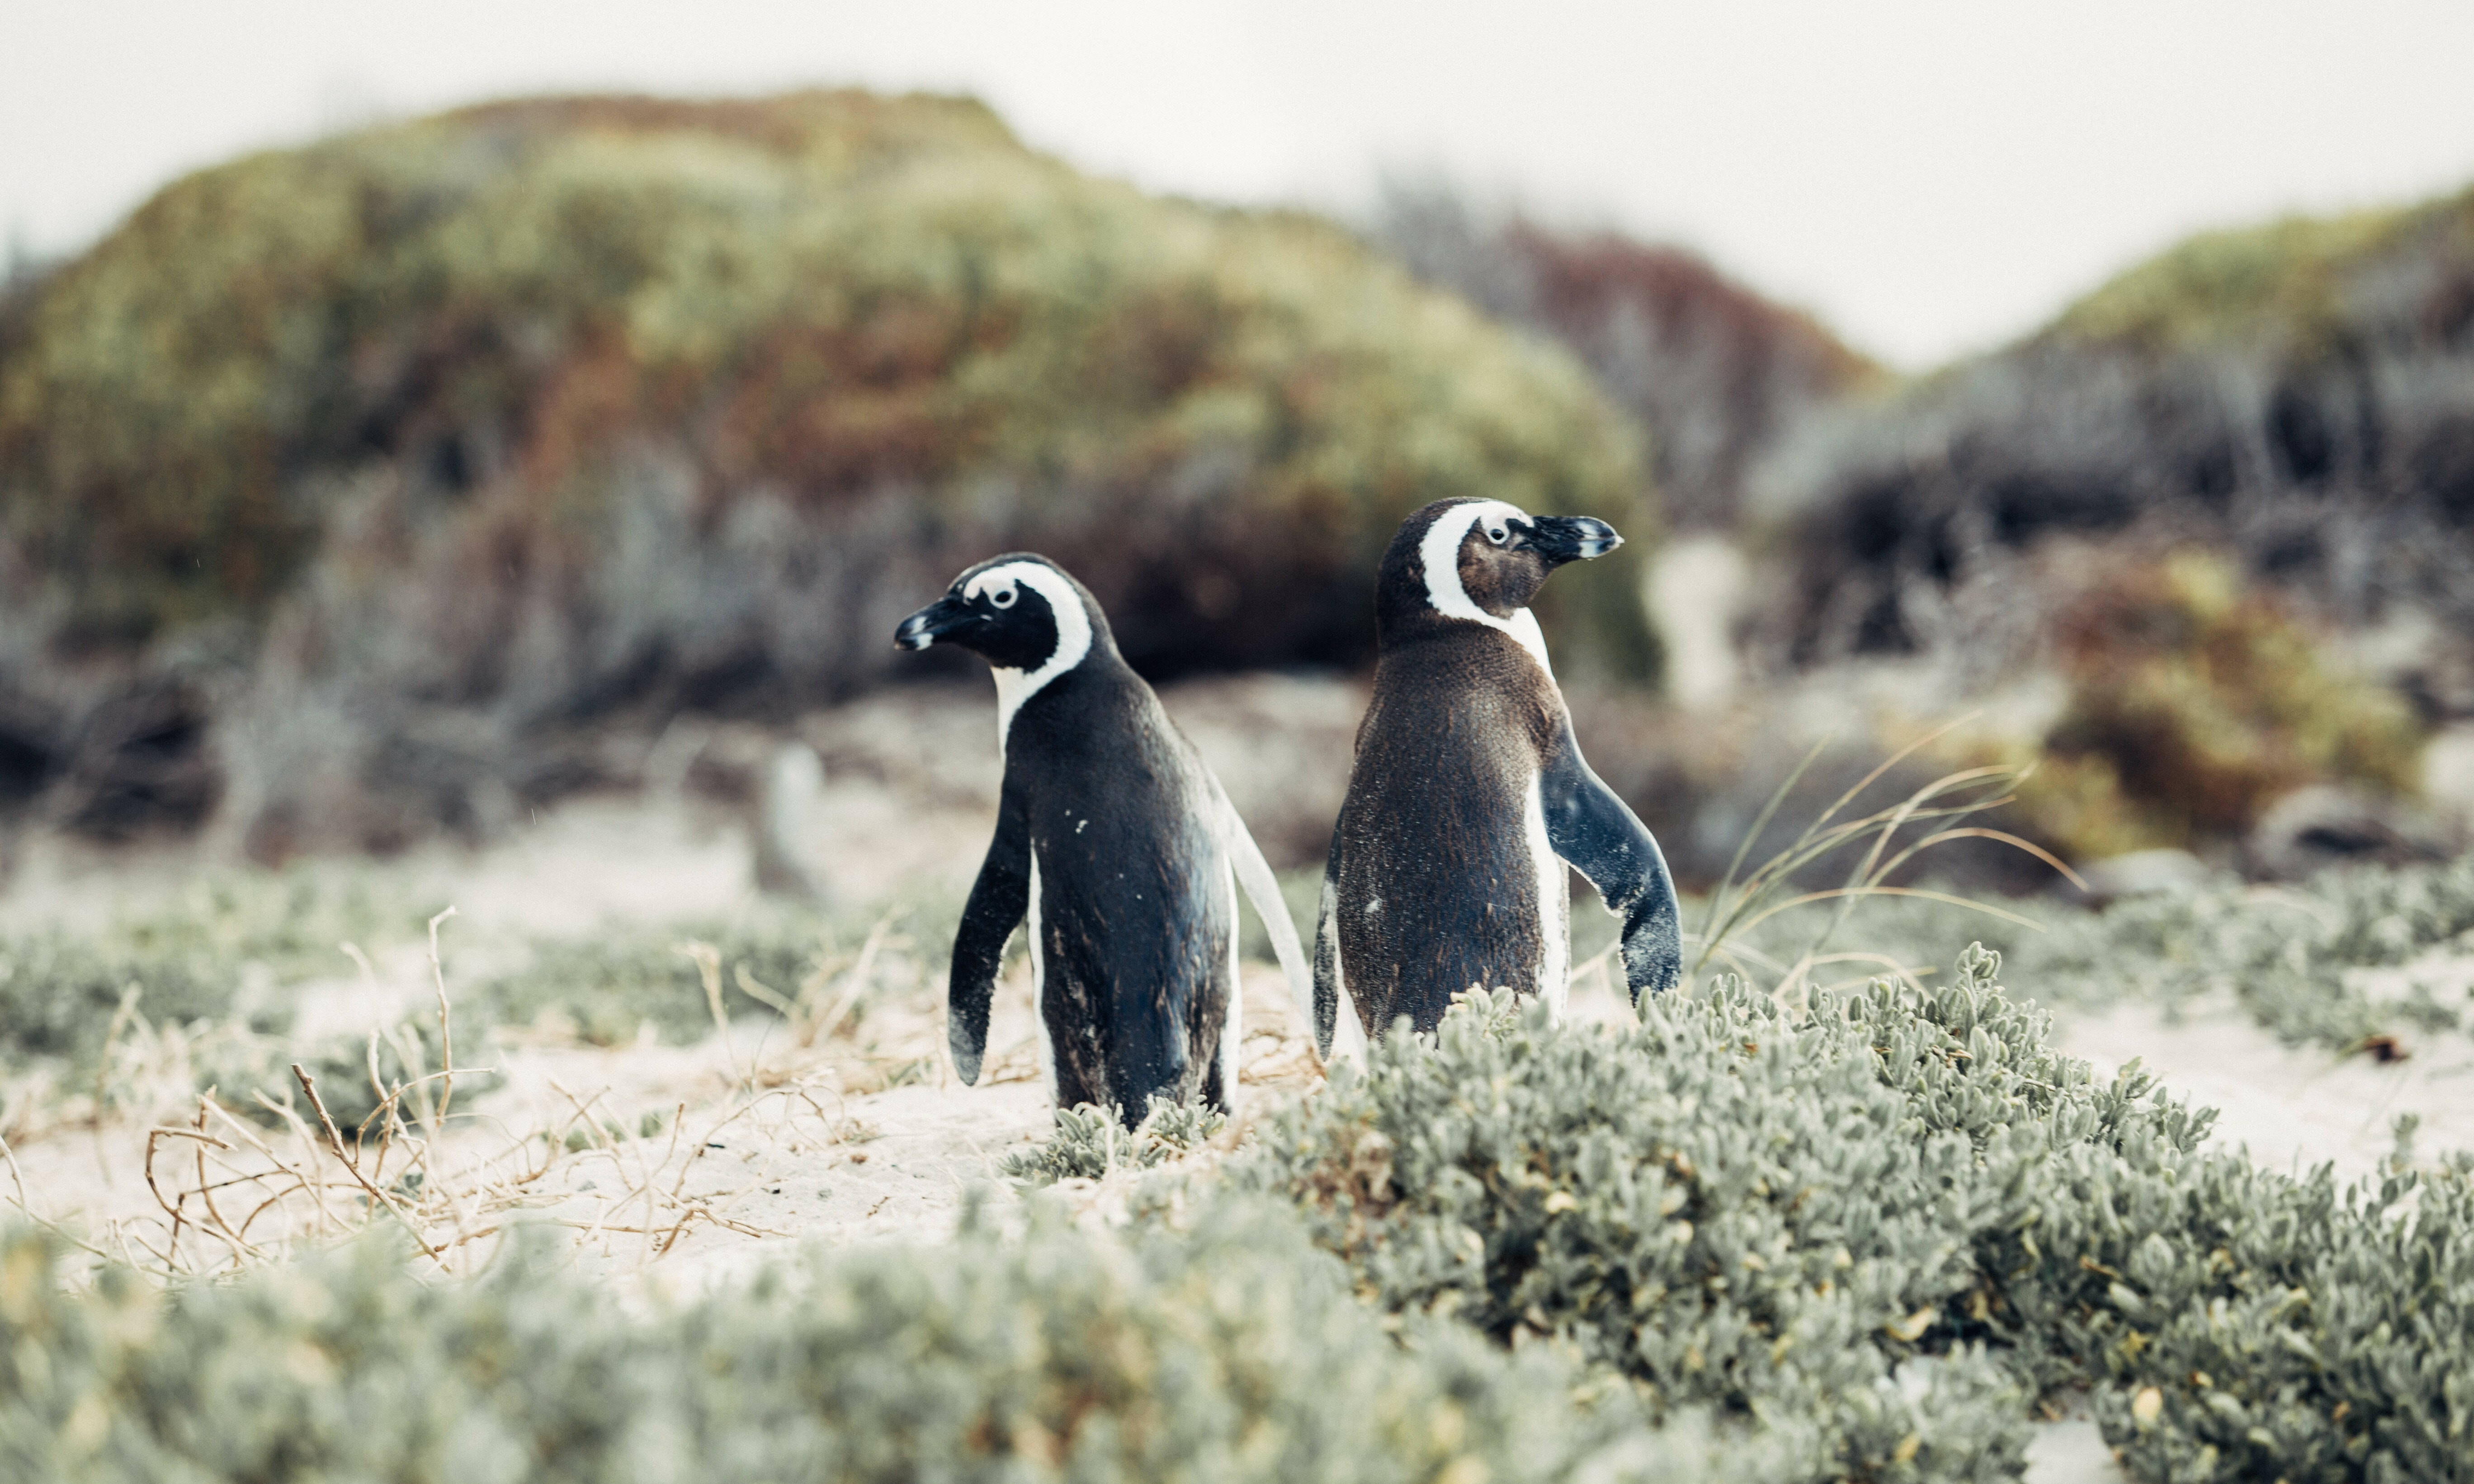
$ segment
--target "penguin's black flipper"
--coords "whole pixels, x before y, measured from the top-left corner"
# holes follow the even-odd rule
[[[1027,812],[1017,792],[1009,786],[1003,791],[994,837],[962,914],[955,945],[949,981],[948,1041],[956,1070],[965,1085],[974,1085],[981,1070],[996,977],[1001,969],[1006,944],[1028,911],[1032,868]]]
[[[1589,767],[1566,722],[1559,747],[1540,772],[1540,790],[1548,840],[1556,854],[1585,874],[1611,911],[1624,919],[1621,948],[1629,990],[1636,1005],[1643,993],[1663,993],[1681,981],[1683,969],[1679,905],[1666,864],[1653,836],[1628,806]]]

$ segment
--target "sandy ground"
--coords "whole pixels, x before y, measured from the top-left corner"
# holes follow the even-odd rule
[[[2215,1147],[2245,1149],[2262,1166],[2301,1174],[2321,1163],[2333,1164],[2341,1181],[2369,1175],[2393,1151],[2392,1122],[2409,1113],[2422,1118],[2413,1143],[2418,1159],[2474,1145],[2474,1038],[2431,1035],[2414,1041],[2407,1060],[2384,1064],[2363,1055],[2338,1057],[2321,1048],[2286,1046],[2234,1006],[2208,1007],[2171,1018],[2150,1004],[2125,1003],[2101,1012],[2065,1016],[2057,1023],[2063,1050],[2091,1062],[2102,1076],[2137,1059],[2176,1093],[2220,1113],[2210,1141]]]
[[[945,1240],[974,1189],[1011,1201],[997,1161],[1046,1134],[1051,1115],[1032,1052],[1028,975],[1016,970],[1001,991],[981,1086],[959,1087],[942,1052],[941,997],[926,991],[868,1017],[859,1034],[827,1029],[809,1043],[745,1023],[694,1046],[594,1047],[510,1033],[491,1048],[494,1077],[468,1069],[452,1127],[434,1140],[420,1226],[451,1265],[477,1260],[510,1215],[565,1224],[584,1270],[651,1274],[664,1288],[711,1282],[805,1244]],[[2283,1046],[2231,1006],[2189,1008],[2177,1018],[2135,1003],[2057,1017],[2062,1046],[2108,1072],[2137,1057],[2176,1091],[2222,1112],[2215,1138],[2279,1169],[2333,1162],[2341,1177],[2368,1173],[2390,1150],[2393,1118],[2419,1113],[2421,1155],[2474,1144],[2474,1039],[2424,1037],[2399,1064]],[[483,851],[435,845],[373,870],[411,898],[459,909],[449,932],[485,957],[524,937],[731,916],[756,903],[745,817],[670,786],[640,798],[578,800],[546,813]],[[836,901],[861,906],[925,881],[963,890],[984,850],[997,777],[991,706],[978,691],[914,691],[814,719],[804,730],[827,765],[803,852]],[[247,1229],[268,1256],[318,1235],[357,1191],[311,1129],[263,1131],[264,1157],[208,1119],[200,1138],[157,1137],[149,1186],[148,1121],[54,1130],[14,1149],[29,1204],[105,1247],[207,1268],[232,1261],[232,1244],[199,1229],[203,1188],[229,1174],[222,1204],[281,1185],[280,1169],[316,1171]],[[1261,834],[1301,837],[1339,802],[1330,754],[1345,756],[1357,701],[1346,684],[1272,677],[1171,693],[1171,702]],[[0,924],[91,923],[177,890],[201,863],[181,851],[106,853],[40,840],[25,847],[0,902]],[[1244,1121],[1311,1089],[1317,1080],[1276,969],[1257,964],[1247,974]],[[343,977],[310,993],[304,1029],[352,1029],[427,1010],[434,996],[425,956],[408,947],[382,957],[374,982]],[[2119,1478],[2094,1425],[2082,1420],[2041,1428],[2027,1477],[2048,1484]],[[1575,1014],[1595,1018],[1620,1010],[1595,980],[1575,986]],[[156,1111],[165,1124],[198,1122],[184,1107]]]

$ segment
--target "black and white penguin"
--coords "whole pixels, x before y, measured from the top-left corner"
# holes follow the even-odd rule
[[[996,832],[958,925],[949,983],[949,1048],[963,1082],[976,1083],[983,1057],[994,984],[1009,936],[1027,915],[1043,1071],[1060,1107],[1112,1103],[1130,1126],[1142,1118],[1152,1096],[1233,1106],[1242,1029],[1236,913],[1239,882],[1266,925],[1301,1014],[1308,1003],[1306,960],[1270,868],[1208,767],[1119,653],[1099,605],[1079,583],[1044,557],[1012,553],[966,569],[942,598],[898,626],[896,647],[919,651],[943,641],[978,652],[993,666],[1004,770]]]
[[[1377,576],[1378,665],[1326,871],[1314,961],[1318,1048],[1350,1055],[1405,1015],[1418,1031],[1434,1028],[1454,995],[1475,985],[1545,995],[1560,1016],[1569,985],[1567,863],[1581,871],[1623,922],[1621,955],[1633,998],[1672,988],[1682,974],[1679,908],[1664,859],[1651,833],[1589,768],[1578,746],[1529,601],[1555,567],[1613,550],[1621,539],[1610,525],[1589,517],[1537,517],[1502,501],[1465,499],[1432,503],[1406,519],[1387,550]]]

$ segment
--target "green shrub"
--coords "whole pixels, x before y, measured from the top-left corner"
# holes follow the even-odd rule
[[[1497,325],[1325,221],[1152,197],[1033,153],[970,100],[838,91],[711,104],[585,98],[497,104],[249,156],[178,180],[38,288],[0,371],[0,550],[45,578],[23,612],[89,650],[169,655],[183,643],[264,682],[217,692],[229,800],[249,849],[270,858],[327,843],[395,845],[426,826],[483,833],[528,802],[593,782],[612,765],[574,730],[599,718],[823,705],[892,671],[889,627],[978,558],[1033,546],[1070,566],[1104,600],[1128,657],[1150,672],[1370,658],[1373,618],[1366,580],[1400,518],[1431,499],[1474,494],[1613,519],[1627,547],[1549,587],[1540,606],[1564,668],[1641,683],[1652,655],[1637,587],[1657,535],[1633,432],[1563,351]],[[40,755],[71,748],[76,716],[26,742]]]
[[[613,932],[595,938],[538,941],[525,966],[477,985],[473,997],[475,1017],[497,1024],[557,1023],[595,1045],[623,1045],[647,1026],[672,1043],[698,1041],[716,1029],[696,945],[715,949],[724,1016],[766,1018],[828,1010],[821,996],[828,983],[854,967],[870,923],[862,919],[799,911],[768,911],[737,920]],[[902,915],[929,924],[916,929],[940,963],[952,938],[950,908],[932,901]],[[920,972],[911,936],[904,935],[869,960],[872,971]],[[869,984],[846,1008],[845,1028],[863,1019],[878,984]]]
[[[1031,1150],[1007,1155],[999,1163],[999,1173],[1026,1186],[1047,1185],[1067,1178],[1100,1179],[1117,1171],[1152,1169],[1196,1151],[1226,1126],[1225,1116],[1195,1105],[1178,1103],[1153,1096],[1144,1118],[1129,1131],[1115,1107],[1087,1104],[1055,1111],[1055,1128],[1050,1137]]]
[[[2237,569],[2216,554],[2186,550],[2155,564],[2115,563],[2050,619],[2070,698],[2035,754],[2039,765],[2019,785],[2019,828],[2074,859],[2089,860],[2154,847],[2206,849],[2241,840],[2278,798],[2307,783],[2338,780],[2365,783],[2384,793],[2409,794],[2417,789],[2424,730],[2404,698],[2328,660],[2316,636],[2268,592],[2244,589]]]
[[[2459,634],[2474,624],[2474,587],[2462,575],[2466,534],[2474,519],[2474,373],[2465,285],[2474,267],[2474,187],[2398,209],[2199,236],[2117,276],[2015,345],[1943,369],[1829,423],[1814,423],[1764,471],[1774,600],[1756,619],[1758,645],[1804,662],[1867,653],[1928,652],[1963,658],[1976,680],[2011,674],[2031,656],[2020,618],[2047,607],[2053,561],[2142,562],[2171,545],[2194,541],[2231,553],[2248,578],[2301,599],[2305,609],[2353,625],[2417,609]],[[2409,691],[2455,698],[2447,649],[2423,658]],[[2376,599],[2365,595],[2363,571],[2377,571]]]
[[[2012,973],[2044,1003],[2099,1007],[2126,997],[2151,1000],[2171,1013],[2204,997],[2226,997],[2286,1041],[2350,1050],[2382,1034],[2464,1027],[2470,1007],[2462,994],[2435,995],[2428,985],[2410,985],[2404,994],[2374,999],[2348,971],[2398,966],[2474,933],[2474,854],[2438,865],[2352,868],[2328,872],[2297,885],[2257,889],[2231,880],[2126,899],[2094,912],[2057,899],[2017,905],[2046,930],[2036,931],[1944,902],[1883,897],[1862,902],[1834,942],[1841,946],[1860,946],[1918,971],[1948,973],[1951,945],[1977,935],[2004,953]],[[1820,920],[1808,914],[1779,918],[1747,935],[1743,946],[1791,962]]]
[[[1041,1220],[1016,1244],[967,1231],[955,1247],[827,1253],[694,1301],[626,1305],[536,1252],[474,1285],[418,1282],[380,1246],[164,1297],[112,1273],[86,1295],[61,1291],[44,1243],[20,1233],[0,1246],[0,1475],[74,1484],[133,1479],[297,1481],[358,1478],[486,1484],[522,1480],[1189,1480],[1494,1481],[1758,1477],[1710,1458],[1689,1437],[1649,1439],[1622,1388],[1577,1406],[1572,1366],[1543,1350],[1510,1358],[1447,1327],[1411,1327],[1405,1348],[1349,1297],[1340,1266],[1311,1250],[1282,1212],[1229,1209],[1192,1235],[1148,1234],[1123,1246]]]
[[[2331,349],[2348,330],[2347,282],[2369,258],[2450,213],[2474,215],[2474,194],[2419,207],[2373,209],[2326,218],[2291,217],[2250,227],[2199,233],[2120,275],[2071,304],[2047,332],[2056,338],[2133,347],[2151,353],[2204,347],[2277,335],[2318,353]]]
[[[2462,1431],[2474,1366],[2474,1252],[2455,1236],[2473,1202],[2474,1164],[2341,1192],[2326,1169],[2299,1182],[2196,1149],[2214,1117],[2160,1096],[2135,1065],[2109,1085],[2047,1047],[2048,1018],[1997,987],[1998,956],[1971,949],[1952,983],[1928,994],[1880,983],[1790,1012],[1729,980],[1699,996],[1651,1000],[1637,1029],[1554,1028],[1542,1008],[1476,996],[1426,1041],[1401,1035],[1273,1131],[1250,1178],[1303,1203],[1321,1243],[1348,1260],[1362,1293],[1388,1309],[1454,1316],[1497,1338],[1549,1332],[1647,1386],[1656,1404],[1716,1404],[1793,1458],[1781,1478],[1978,1477],[2018,1468],[2030,1400],[2093,1385],[2100,1421],[2142,1478],[2474,1478],[2474,1441]],[[2422,1216],[2401,1220],[2399,1202],[2418,1186]]]
[[[0,1066],[39,1055],[91,1064],[116,1020],[128,1028],[119,1007],[133,988],[132,1014],[158,1024],[237,1019],[261,1032],[279,1031],[290,1019],[289,1007],[273,992],[279,985],[354,971],[338,945],[349,940],[370,945],[412,936],[419,921],[382,909],[367,883],[346,874],[300,869],[279,875],[230,875],[200,882],[160,907],[120,918],[96,934],[50,928],[0,934]]]

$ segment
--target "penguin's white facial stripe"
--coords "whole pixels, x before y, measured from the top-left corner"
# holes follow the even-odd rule
[[[1022,705],[1055,678],[1080,663],[1089,654],[1094,634],[1089,616],[1074,585],[1055,570],[1040,562],[1015,561],[978,573],[962,587],[965,600],[986,596],[991,605],[1010,610],[1018,600],[1020,587],[1037,593],[1049,605],[1056,632],[1056,647],[1041,664],[1029,670],[992,665],[999,700],[999,737],[1002,751],[1013,718]]]
[[[1478,501],[1446,509],[1429,527],[1420,541],[1419,553],[1431,608],[1446,616],[1479,623],[1507,634],[1531,654],[1551,680],[1552,674],[1541,632],[1527,608],[1518,610],[1508,619],[1484,610],[1467,594],[1459,577],[1460,551],[1471,529],[1484,523],[1488,539],[1502,544],[1511,540],[1515,522],[1527,523],[1529,516],[1517,507],[1499,501]]]

